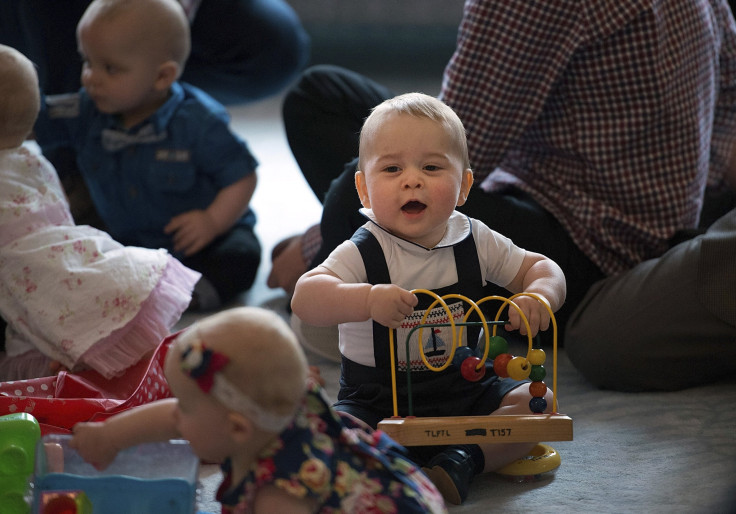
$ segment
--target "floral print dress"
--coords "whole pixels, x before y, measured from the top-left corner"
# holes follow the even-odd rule
[[[331,408],[319,386],[311,383],[303,404],[292,424],[279,435],[270,446],[263,450],[249,475],[234,488],[231,482],[229,461],[223,465],[224,479],[216,496],[222,505],[222,512],[228,514],[242,514],[251,512],[256,492],[261,487],[270,484],[298,497],[316,501],[319,513],[445,513],[446,508],[442,497],[435,487],[416,465],[407,458],[404,449],[381,431],[375,431],[356,419],[338,412]]]
[[[0,315],[8,324],[6,331],[6,355],[0,362],[0,381],[24,379],[47,375],[49,360],[55,360],[72,371],[80,367],[93,368],[107,378],[118,375],[155,348],[177,321],[190,302],[192,290],[200,275],[184,267],[165,251],[121,246],[106,233],[87,226],[78,226],[74,224],[62,187],[54,169],[33,145],[24,145],[18,148],[0,151]]]

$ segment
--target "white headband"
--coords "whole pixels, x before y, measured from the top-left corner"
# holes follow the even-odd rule
[[[228,409],[243,414],[263,430],[275,432],[280,432],[290,424],[293,418],[293,412],[287,415],[275,414],[264,409],[236,387],[221,373],[222,368],[231,360],[225,355],[208,348],[199,337],[195,335],[196,339],[191,343],[186,343],[184,339],[177,337],[174,343],[181,354],[181,370],[195,381],[202,391],[212,396]]]

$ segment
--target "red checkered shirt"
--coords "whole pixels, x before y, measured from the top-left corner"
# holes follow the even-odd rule
[[[528,193],[563,224],[579,247],[608,275],[628,268],[645,259],[659,255],[676,230],[697,226],[705,186],[720,188],[725,186],[726,158],[736,131],[736,29],[726,1],[637,0],[521,0],[517,1],[467,0],[455,53],[446,69],[440,97],[460,115],[467,129],[471,161],[478,185],[497,192],[513,186]]]

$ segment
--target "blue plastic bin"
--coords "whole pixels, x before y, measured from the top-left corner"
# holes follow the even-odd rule
[[[167,514],[191,514],[196,512],[196,492],[199,464],[199,460],[192,452],[188,442],[180,440],[139,445],[120,452],[113,463],[103,471],[99,471],[84,461],[78,453],[68,445],[72,436],[53,434],[42,437],[36,452],[36,463],[34,475],[34,513],[41,514],[41,498],[45,492],[58,491],[83,491],[89,499],[94,513],[117,514],[139,514],[144,513]]]

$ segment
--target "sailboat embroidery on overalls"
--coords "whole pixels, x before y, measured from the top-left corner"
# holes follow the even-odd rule
[[[389,370],[393,364],[399,372],[414,371],[431,373],[422,361],[418,339],[421,332],[422,345],[427,361],[433,366],[438,367],[446,362],[452,350],[453,335],[451,326],[425,327],[412,333],[412,329],[421,323],[426,311],[434,301],[433,297],[419,294],[418,298],[419,302],[413,313],[407,316],[395,333],[396,355],[396,363],[390,363],[389,350],[389,333],[386,327],[374,322],[373,327],[374,351],[377,370]],[[458,281],[454,284],[431,290],[440,297],[450,294],[458,294],[471,298],[481,298],[483,294],[483,282],[475,241],[470,228],[466,237],[452,246],[457,271]],[[370,284],[391,283],[389,272],[382,249],[374,235],[368,229],[360,228],[351,239],[358,248],[366,268],[367,280]],[[449,317],[445,308],[437,304],[426,317],[424,323],[449,324]],[[454,322],[459,323],[464,320],[466,309],[462,301],[446,300]],[[475,341],[472,337],[469,344],[467,334],[474,331],[463,330],[461,343],[475,347]],[[409,335],[409,357],[407,361],[406,341]]]
[[[452,326],[427,326],[421,329],[412,331],[421,323],[427,310],[416,310],[404,320],[396,332],[399,371],[406,371],[407,367],[406,352],[406,340],[409,336],[409,354],[411,371],[423,371],[427,369],[422,360],[419,348],[418,337],[422,337],[422,349],[427,360],[432,366],[439,367],[445,363],[451,352],[453,341]],[[424,320],[424,324],[430,325],[446,325],[450,323],[446,310],[442,306],[433,308]],[[462,322],[465,312],[461,302],[447,304],[455,324]],[[467,332],[463,331],[463,341]]]

